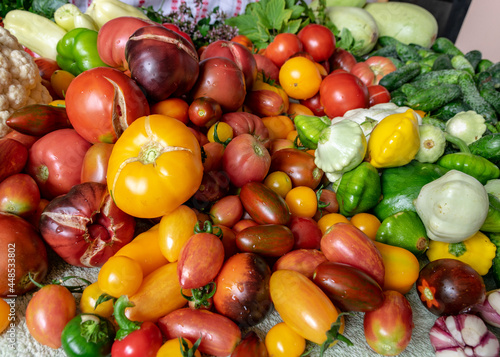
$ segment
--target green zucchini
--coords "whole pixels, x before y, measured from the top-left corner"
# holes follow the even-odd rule
[[[472,154],[474,154],[485,158],[496,164],[500,163],[500,133],[491,133],[483,136],[479,139],[472,143],[468,146]]]
[[[400,87],[404,84],[409,82],[415,78],[420,74],[420,70],[421,66],[418,62],[412,62],[401,67],[392,72],[389,73],[382,78],[379,82],[380,85],[385,86],[387,90],[392,91]]]
[[[460,112],[467,111],[471,109],[466,103],[464,103],[462,99],[457,99],[446,104],[442,107],[431,113],[431,116],[435,117],[435,118],[443,120],[447,120],[451,118]]]
[[[412,94],[407,95],[407,100],[406,105],[416,110],[422,110],[426,112],[435,110],[456,99],[461,96],[461,91],[459,86],[455,84],[446,84],[437,86],[427,89],[422,89],[417,91]]]
[[[477,50],[471,50],[465,54],[465,57],[471,65],[473,67],[474,71],[477,71],[477,68],[482,59],[482,55],[481,51]]]
[[[497,123],[497,116],[495,111],[493,107],[481,96],[472,76],[468,73],[464,73],[459,76],[458,84],[462,93],[462,98],[465,103],[473,110],[477,113],[483,116],[486,122],[493,123]]]
[[[435,52],[449,54],[453,56],[456,55],[464,55],[464,53],[457,48],[452,41],[447,38],[443,37],[438,37],[435,41],[431,47],[431,49],[435,51]]]

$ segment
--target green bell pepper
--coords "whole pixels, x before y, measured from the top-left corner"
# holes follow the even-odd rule
[[[298,115],[294,118],[294,122],[298,135],[300,141],[303,146],[309,149],[316,149],[320,134],[323,130],[331,125],[331,120],[326,116],[319,117],[315,116],[303,115]]]
[[[426,184],[440,177],[450,170],[432,163],[423,163],[413,160],[409,164],[398,167],[384,169],[381,176],[382,192],[383,198],[373,209],[374,214],[382,221],[393,214],[403,211],[412,211],[416,212],[413,202],[417,197],[422,187]]]
[[[484,185],[489,179],[495,179],[500,177],[500,169],[495,164],[481,156],[472,154],[466,143],[462,140],[449,134],[445,134],[446,140],[459,147],[460,152],[451,153],[443,156],[437,161],[437,164],[448,169],[454,169],[465,173],[475,178]]]
[[[110,320],[95,314],[81,313],[68,322],[62,332],[61,337],[62,347],[68,357],[102,357],[111,355],[111,348],[114,341],[115,333],[115,329]]]
[[[374,207],[379,202],[381,195],[381,188],[380,177],[377,169],[368,162],[363,162],[355,168],[343,174],[336,191],[336,195],[339,207],[339,212],[345,216],[352,216],[358,213],[365,212]]]
[[[98,53],[97,46],[97,41],[98,31],[85,28],[76,28],[66,33],[56,46],[57,54],[56,61],[60,68],[69,72],[76,76],[83,72],[92,68],[98,67],[107,66],[101,59]]]

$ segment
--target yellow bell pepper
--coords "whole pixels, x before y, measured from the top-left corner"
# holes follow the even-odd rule
[[[430,261],[446,258],[451,259],[456,259],[468,264],[473,268],[481,275],[486,275],[491,267],[492,265],[492,261],[496,254],[496,247],[485,234],[479,231],[477,233],[464,241],[456,243],[449,243],[431,240],[426,254]]]
[[[412,109],[408,109],[405,113],[389,115],[380,121],[374,128],[369,137],[367,154],[370,163],[377,168],[382,168],[402,166],[407,164],[414,159],[420,147],[419,127],[418,117]]]

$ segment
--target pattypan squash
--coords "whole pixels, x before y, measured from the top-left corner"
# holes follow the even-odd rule
[[[415,157],[415,160],[425,163],[433,163],[437,161],[444,153],[446,146],[446,142],[445,133],[439,128],[431,124],[423,124],[419,126],[420,147]]]
[[[479,231],[477,233],[462,242],[453,243],[449,243],[438,241],[431,241],[428,249],[426,253],[430,261],[433,261],[439,259],[456,259],[468,264],[473,268],[481,275],[486,275],[491,267],[496,254],[496,245],[492,243],[490,239],[483,233]]]
[[[414,206],[426,229],[428,238],[432,240],[454,243],[463,241],[477,233],[487,217],[489,206],[489,199],[485,187],[475,178],[458,170],[451,170],[439,178],[423,186],[414,202]]]
[[[367,148],[367,142],[360,125],[353,121],[349,120],[342,120],[326,128],[321,132],[315,152],[315,162],[316,166],[324,171],[330,182],[335,182],[341,177],[343,173],[351,170],[358,166],[363,160],[365,156]]]
[[[418,116],[412,109],[408,109],[405,113],[395,114],[391,114],[380,121],[373,130],[370,135],[368,143],[368,155],[369,161],[375,168],[384,168],[402,166],[407,164],[414,159],[420,147],[420,142]]]
[[[469,145],[474,142],[481,138],[487,129],[484,117],[472,110],[471,110],[458,113],[446,122],[446,132],[451,135],[459,138]]]

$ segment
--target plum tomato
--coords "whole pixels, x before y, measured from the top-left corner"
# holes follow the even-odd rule
[[[83,159],[81,174],[81,182],[97,182],[105,184],[107,183],[107,173],[108,163],[111,152],[113,148],[113,144],[105,143],[95,143],[88,149]]]
[[[310,23],[299,31],[298,36],[303,45],[304,50],[311,55],[315,62],[319,62],[326,61],[331,57],[335,50],[336,43],[334,34],[329,28],[323,25]]]

